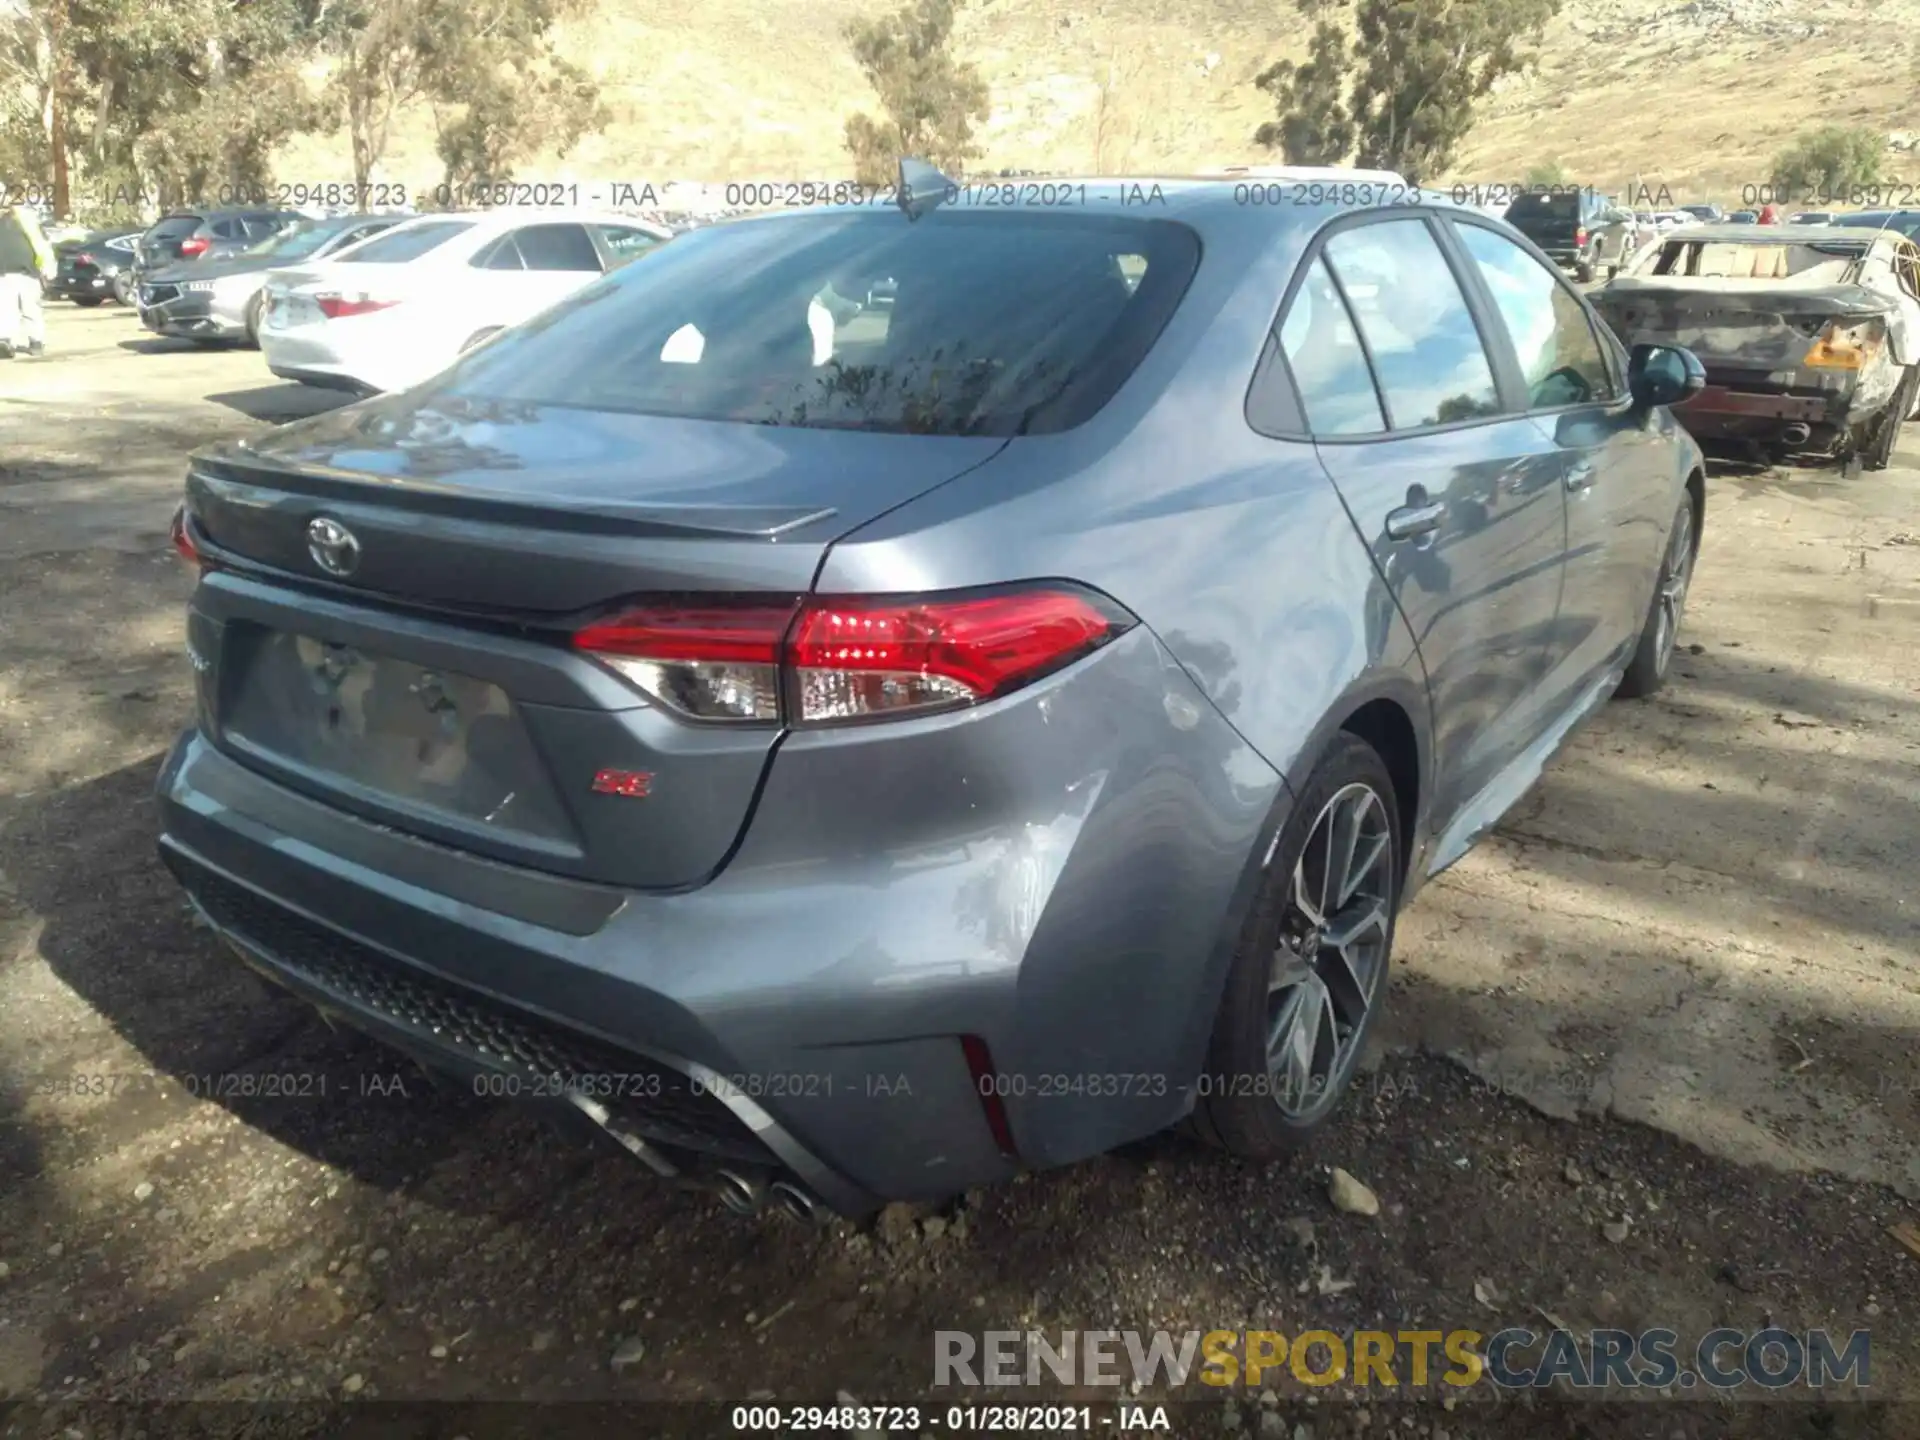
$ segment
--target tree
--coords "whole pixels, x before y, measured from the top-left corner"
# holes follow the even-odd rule
[[[1255,133],[1256,144],[1279,149],[1290,163],[1320,165],[1341,163],[1353,150],[1359,133],[1343,98],[1352,57],[1345,32],[1337,25],[1323,20],[1316,26],[1306,63],[1300,64],[1279,61],[1257,76],[1254,85],[1274,98],[1280,118],[1262,124]]]
[[[1848,192],[1879,184],[1885,159],[1885,142],[1880,133],[1867,128],[1827,125],[1804,132],[1774,158],[1774,198],[1791,204],[1796,197],[1810,197],[1820,204],[1872,203],[1861,197],[1850,200]]]
[[[908,156],[925,160],[949,174],[957,174],[979,153],[973,138],[974,126],[989,114],[989,90],[973,65],[956,61],[950,50],[956,0],[907,0],[900,10],[879,19],[852,22],[845,31],[855,59],[880,101],[882,120],[858,112],[846,120],[845,141],[861,183],[879,186],[893,181],[899,159]]]
[[[507,178],[515,162],[551,141],[563,154],[602,114],[592,79],[556,54],[553,32],[558,23],[584,4],[580,0],[325,0],[322,29],[335,64],[328,100],[349,135],[355,181],[364,198],[375,167],[385,155],[394,118],[408,104],[425,99],[434,105],[440,155],[449,179],[485,181]]]
[[[1256,142],[1282,151],[1289,163],[1355,164],[1398,171],[1415,183],[1445,171],[1474,123],[1474,108],[1500,78],[1524,68],[1532,59],[1522,48],[1558,10],[1560,0],[1295,0],[1302,13],[1317,21],[1307,61],[1299,66],[1283,62],[1262,72],[1255,83],[1275,99],[1277,117],[1257,130]]]
[[[1524,183],[1529,187],[1551,188],[1564,186],[1569,183],[1564,168],[1557,160],[1535,163],[1526,173]]]

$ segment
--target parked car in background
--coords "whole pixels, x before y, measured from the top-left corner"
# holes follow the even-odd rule
[[[239,341],[256,346],[268,275],[294,265],[321,261],[394,226],[408,217],[349,214],[339,218],[302,222],[244,249],[209,259],[184,262],[150,272],[139,283],[138,302],[142,325],[156,333],[202,341]]]
[[[1747,441],[1775,454],[1812,453],[1857,460],[1867,470],[1888,465],[1901,423],[1920,408],[1920,247],[1903,235],[1823,226],[1725,226],[1678,231],[1648,253],[1632,270],[1594,293],[1593,303],[1625,343],[1681,346],[1696,353],[1706,368],[1707,386],[1682,412],[1682,421],[1698,439]]]
[[[141,232],[136,229],[108,229],[90,233],[83,238],[56,243],[57,270],[47,287],[49,294],[84,307],[95,307],[110,299],[125,302],[133,260],[135,244]]]
[[[312,268],[300,282],[269,284],[259,340],[272,374],[305,383],[365,392],[399,390],[435,374],[466,350],[551,306],[587,284],[673,238],[666,228],[600,211],[506,209],[420,216]]]
[[[1920,241],[1920,209],[1899,209],[1892,210],[1866,211],[1836,214],[1832,222],[1836,227],[1891,231]]]
[[[1582,282],[1591,282],[1600,271],[1617,269],[1637,249],[1637,228],[1632,212],[1619,207],[1586,189],[1526,193],[1515,198],[1505,211],[1504,218]]]
[[[304,221],[306,217],[293,210],[250,208],[206,208],[173,211],[158,220],[142,234],[136,246],[136,280],[169,264],[184,261],[202,260],[245,248]]]
[[[696,230],[502,334],[419,386],[196,454],[174,540],[199,573],[186,624],[201,710],[158,775],[162,855],[216,933],[278,984],[485,1093],[540,1097],[664,1175],[705,1180],[734,1208],[874,1210],[1085,1158],[1181,1121],[1240,1156],[1271,1158],[1317,1133],[1347,1090],[1386,996],[1395,915],[1527,793],[1570,732],[1614,695],[1648,695],[1668,674],[1702,529],[1703,461],[1666,409],[1699,382],[1698,362],[1671,348],[1623,349],[1552,262],[1508,225],[1449,205],[1341,205],[1326,184],[1254,209],[1225,181],[1164,182],[1150,216],[1094,183],[1074,208],[944,206],[908,173],[908,206],[792,210]],[[362,246],[436,253],[434,276],[338,261],[312,300],[403,318],[454,336],[515,272],[483,268],[509,236],[523,259],[578,259],[607,222],[542,216],[422,218]],[[893,305],[858,312],[816,346],[821,297],[873,295],[891,281]]]
[[[1745,225],[1756,225],[1759,220],[1759,212],[1751,209],[1742,209],[1729,214],[1722,223]]]
[[[1798,212],[1788,217],[1786,223],[1794,225],[1804,225],[1827,226],[1835,223],[1835,215],[1831,212]]]
[[[1725,212],[1717,205],[1710,203],[1699,203],[1675,207],[1679,211],[1685,213],[1695,222],[1716,223],[1725,219]]]

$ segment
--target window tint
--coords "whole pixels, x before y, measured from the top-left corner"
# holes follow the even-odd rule
[[[522,271],[527,268],[513,234],[509,232],[484,247],[468,262],[472,267],[491,270]]]
[[[241,238],[245,232],[243,224],[240,220],[231,218],[219,220],[213,223],[210,228],[213,235],[222,239],[234,239]]]
[[[1493,373],[1471,312],[1440,249],[1421,219],[1378,222],[1338,233],[1326,245],[1326,256],[1351,306],[1373,360],[1390,425],[1398,430],[1448,423],[1500,413]]]
[[[1007,436],[1062,431],[1093,415],[1132,373],[1180,301],[1199,261],[1199,239],[1175,221],[1090,214],[952,207],[908,224],[875,208],[854,213],[823,211],[692,231],[471,354],[438,384],[449,395],[751,423],[894,432]]]
[[[552,224],[524,227],[513,234],[526,269],[536,271],[601,272],[602,266],[599,255],[584,227],[577,224]]]
[[[1488,288],[1513,343],[1528,391],[1529,408],[1546,409],[1612,399],[1617,394],[1606,359],[1586,313],[1559,277],[1502,236],[1476,225],[1455,225]]]
[[[342,263],[403,263],[417,259],[472,228],[472,221],[444,220],[399,226],[364,243],[339,258]]]
[[[1298,389],[1309,429],[1316,435],[1334,436],[1376,433],[1386,428],[1372,376],[1352,321],[1321,259],[1316,258],[1291,302],[1281,328],[1281,346]]]
[[[198,215],[181,215],[161,219],[147,231],[144,238],[148,243],[182,240],[194,234],[200,228],[202,221]]]
[[[636,258],[662,243],[660,238],[645,231],[623,226],[603,225],[597,227],[601,238],[610,251],[616,264]]]

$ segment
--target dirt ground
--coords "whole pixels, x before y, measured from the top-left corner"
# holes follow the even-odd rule
[[[740,1219],[501,1106],[446,1091],[254,981],[197,927],[154,855],[151,786],[162,753],[190,711],[179,619],[189,583],[164,541],[189,447],[340,403],[270,380],[256,353],[202,351],[145,337],[127,311],[52,309],[50,359],[0,366],[0,1403],[0,1434],[157,1434],[186,1415],[101,1402],[284,1402],[192,1410],[207,1433],[332,1433],[339,1420],[317,1401],[438,1402],[423,1411],[354,1407],[393,1434],[559,1433],[724,1433],[731,1413],[694,1402],[979,1401],[931,1389],[935,1330],[1593,1327],[1870,1329],[1873,1398],[1920,1401],[1920,1259],[1889,1235],[1920,1194],[1920,458],[1852,482],[1824,469],[1717,470],[1678,676],[1656,702],[1610,707],[1488,842],[1424,893],[1402,921],[1391,1034],[1337,1130],[1292,1163],[1246,1167],[1170,1136],[917,1215],[891,1210],[867,1227]],[[1169,1415],[1179,1433],[1313,1440],[1336,1435],[1920,1436],[1920,1411],[1798,1391],[1770,1402],[1682,1393],[1615,1410],[1563,1394],[1372,1399],[1288,1384],[1269,1397],[1183,1389]],[[208,1096],[205,1076],[316,1076],[324,1097]],[[1376,1219],[1334,1211],[1327,1174],[1337,1164],[1378,1193]],[[655,1402],[648,1410],[508,1410],[495,1401]]]

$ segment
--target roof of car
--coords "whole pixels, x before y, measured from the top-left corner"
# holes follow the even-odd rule
[[[635,216],[597,207],[529,207],[496,207],[426,212],[404,218],[408,222],[459,220],[485,227],[499,228],[536,223],[581,223],[626,225],[666,235],[670,233],[665,226]]]

